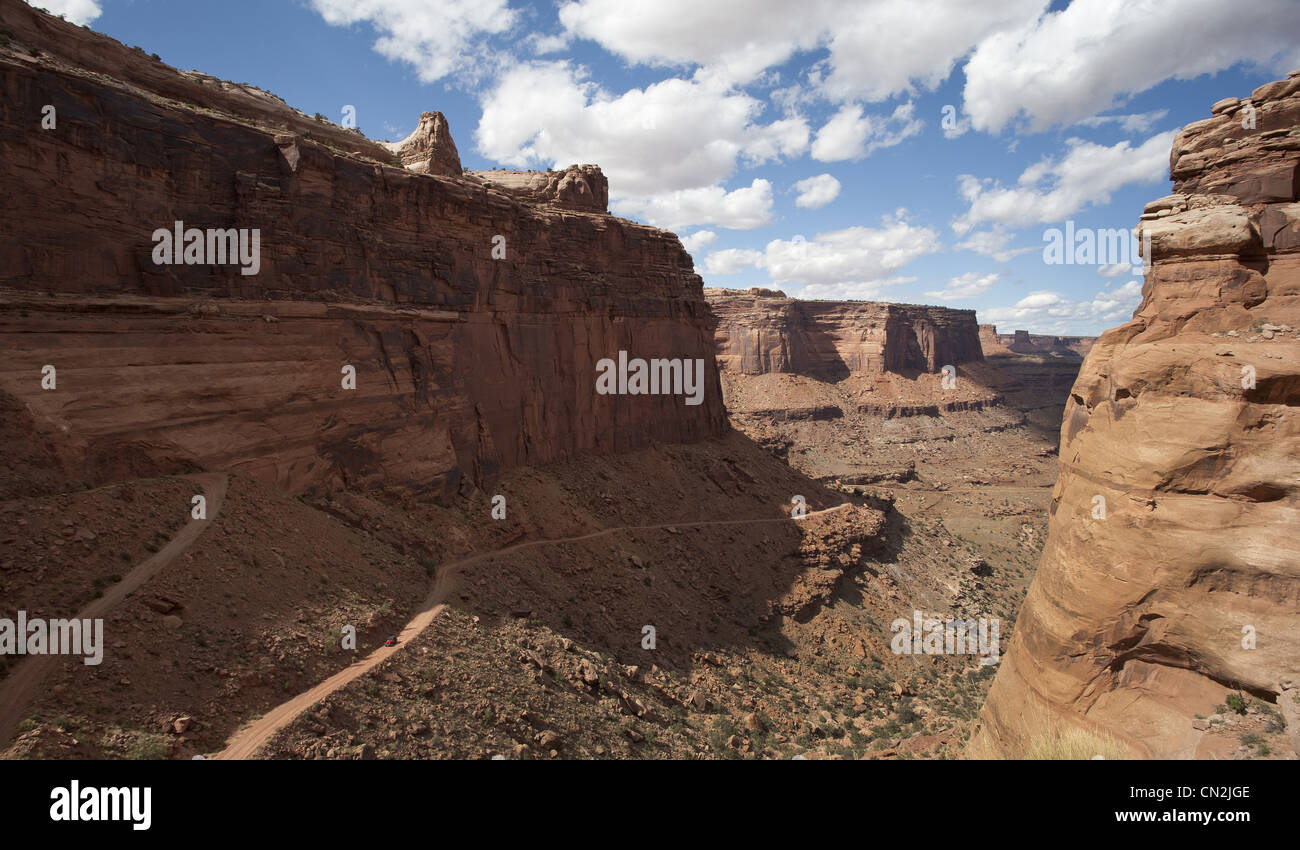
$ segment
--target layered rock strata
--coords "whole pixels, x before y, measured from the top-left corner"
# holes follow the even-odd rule
[[[717,356],[722,368],[742,374],[795,373],[833,380],[851,374],[894,372],[938,372],[945,366],[984,360],[974,311],[928,306],[867,302],[835,302],[803,301],[784,297],[782,293],[709,289],[705,294],[718,317]]]
[[[0,22],[10,39],[0,50],[0,227],[0,386],[57,437],[71,474],[89,481],[194,469],[245,469],[290,489],[374,484],[438,492],[483,485],[505,467],[629,449],[656,441],[694,441],[723,433],[727,427],[713,355],[713,320],[689,257],[673,234],[604,215],[600,191],[585,212],[527,203],[508,192],[449,175],[455,147],[434,112],[398,150],[409,169],[394,162],[394,153],[353,133],[303,116],[270,95],[179,72],[107,38],[15,3],[2,5]],[[599,394],[595,387],[600,359],[630,357],[705,361],[702,404],[687,405],[683,394]],[[159,234],[177,229],[185,242],[163,252]],[[57,373],[53,390],[41,387],[46,365]],[[54,126],[41,126],[46,105],[54,108]],[[234,260],[241,246],[255,261]]]
[[[1065,410],[1060,443],[1060,475],[1053,495],[1050,531],[1042,561],[983,713],[972,751],[1017,755],[1074,727],[1145,757],[1206,757],[1212,727],[1206,720],[1233,690],[1269,703],[1289,722],[1296,742],[1300,703],[1300,565],[1295,536],[1300,519],[1300,312],[1300,71],[1259,88],[1247,100],[1216,103],[1212,117],[1186,127],[1174,142],[1171,159],[1174,194],[1147,205],[1140,227],[1151,239],[1152,269],[1133,320],[1100,336],[1086,359]]]
[[[1081,359],[1088,354],[1097,337],[1071,336],[1059,336],[1039,334],[1032,334],[1025,330],[1017,330],[1012,334],[999,334],[994,324],[981,324],[978,326],[982,352],[987,357],[1002,354],[1046,354]]]
[[[607,179],[597,165],[571,165],[562,170],[541,172],[499,171],[475,171],[468,174],[489,186],[531,204],[543,204],[571,210],[607,213],[609,194]]]

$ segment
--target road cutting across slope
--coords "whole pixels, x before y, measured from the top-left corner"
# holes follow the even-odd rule
[[[305,692],[279,705],[236,733],[228,740],[226,748],[214,757],[218,759],[244,759],[252,757],[271,737],[320,700],[373,669],[421,633],[445,608],[445,599],[451,588],[452,579],[457,571],[477,562],[506,555],[529,548],[585,541],[621,532],[659,530],[668,528],[760,524],[807,520],[812,517],[836,512],[851,505],[847,502],[827,509],[809,512],[799,520],[789,517],[736,520],[681,521],[649,525],[620,526],[570,537],[541,539],[519,543],[497,550],[476,554],[444,565],[439,569],[432,588],[416,614],[399,633],[395,646],[382,646]]]
[[[90,602],[74,615],[74,619],[99,619],[125,598],[170,564],[191,545],[208,526],[210,519],[191,520],[158,551],[132,569],[117,583],[105,589],[102,596]],[[0,684],[0,746],[10,741],[26,710],[54,665],[65,659],[59,655],[27,656]],[[206,503],[206,517],[218,516],[227,489],[227,475],[223,473],[200,473],[186,476],[202,485]]]

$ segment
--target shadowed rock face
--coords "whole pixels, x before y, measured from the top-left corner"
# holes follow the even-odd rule
[[[1295,175],[1300,156],[1300,75],[1253,92],[1254,127],[1242,103],[1217,103],[1214,117],[1186,127],[1173,144],[1174,194],[1148,205],[1140,227],[1151,236],[1153,267],[1133,321],[1103,334],[1088,354],[1064,414],[1049,537],[1037,575],[985,708],[974,744],[1012,755],[1051,727],[1078,725],[1111,735],[1145,755],[1176,758],[1200,756],[1206,733],[1193,727],[1196,715],[1209,715],[1236,686],[1279,705],[1296,743],[1300,713],[1300,567],[1295,534],[1300,525],[1300,217]]]
[[[108,39],[10,2],[0,16],[15,41],[0,50],[0,192],[0,386],[59,439],[65,463],[90,481],[203,468],[248,471],[290,490],[347,485],[452,491],[490,482],[503,468],[627,450],[654,441],[695,441],[727,431],[713,354],[713,320],[688,256],[672,234],[602,214],[531,205],[482,183],[394,167],[392,153],[354,133],[307,118],[272,96],[178,72]],[[594,391],[598,361],[622,350],[631,358],[699,358],[705,362],[703,404],[686,405],[682,395],[601,395]],[[261,259],[256,275],[231,264],[155,264],[153,233],[178,221],[191,228],[259,230]],[[456,150],[439,115],[428,112],[401,151],[447,174]],[[42,366],[57,367],[57,390],[41,390]],[[57,107],[57,127],[41,129],[42,106]],[[342,388],[343,367],[356,367],[356,390]]]
[[[801,301],[765,290],[746,292],[710,288],[705,294],[719,320],[716,355],[725,368],[744,374],[783,372],[804,374],[832,379],[850,374],[915,371],[938,372],[942,366],[984,360],[974,311],[939,307],[868,302],[835,302]]]

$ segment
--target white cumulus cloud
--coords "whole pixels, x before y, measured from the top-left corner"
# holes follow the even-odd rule
[[[1082,126],[1097,127],[1112,124],[1119,126],[1125,133],[1136,134],[1149,132],[1154,125],[1165,118],[1169,113],[1169,109],[1160,109],[1147,112],[1127,114],[1090,116],[1075,123]]]
[[[764,262],[764,255],[762,251],[747,249],[725,249],[710,253],[701,265],[699,270],[701,274],[712,275],[729,275],[738,273],[747,269],[761,266]]]
[[[1102,290],[1088,301],[1074,301],[1055,291],[1040,291],[1032,292],[1012,306],[995,308],[980,311],[981,321],[998,324],[1015,323],[1016,327],[1028,329],[1032,332],[1061,334],[1080,333],[1094,333],[1128,321],[1141,300],[1141,281],[1131,280],[1115,290]]]
[[[766,245],[764,264],[774,285],[802,285],[801,298],[873,298],[885,287],[915,279],[898,277],[896,273],[915,259],[940,250],[938,234],[931,228],[911,225],[901,211],[892,218],[886,217],[879,228],[858,226],[817,234],[811,240],[797,235],[788,240],[773,240]]]
[[[1038,250],[1034,247],[1013,248],[1009,246],[1014,235],[998,225],[989,229],[972,232],[962,241],[956,244],[956,248],[970,251],[993,258],[999,262],[1008,262],[1016,256]]]
[[[840,194],[841,184],[835,177],[828,173],[818,175],[801,180],[795,183],[793,188],[798,194],[795,203],[797,207],[808,209],[817,209],[825,206],[833,201]]]
[[[39,8],[43,8],[52,15],[61,15],[67,20],[78,25],[89,24],[102,15],[102,8],[97,0],[41,0],[34,2],[28,0],[28,4]]]
[[[914,104],[909,102],[899,105],[889,116],[865,114],[861,105],[847,104],[828,120],[818,132],[811,146],[811,154],[814,159],[825,162],[862,159],[878,149],[893,146],[919,133],[925,122],[914,117]]]
[[[1241,61],[1274,71],[1285,71],[1300,64],[1300,18],[1294,0],[1255,0],[1240,3],[1206,0],[1074,0],[1064,9],[1047,13],[1020,26],[993,32],[981,41],[965,66],[964,106],[976,129],[996,132],[1022,115],[1032,131],[1074,122],[1120,105],[1128,95],[1144,92],[1169,79],[1188,79],[1221,71]]]
[[[1114,278],[1126,275],[1133,269],[1132,264],[1125,262],[1111,264],[1103,264],[1097,268],[1097,274],[1104,278]]]
[[[932,90],[950,75],[957,62],[988,34],[1034,21],[1047,5],[1046,0],[1002,0],[993,4],[962,0],[804,0],[798,3],[781,0],[574,0],[559,7],[561,23],[575,35],[592,40],[629,61],[652,66],[705,67],[722,78],[743,85],[802,51],[825,50],[825,56],[809,79],[821,93],[839,102],[858,99],[876,102],[920,87]]]
[[[505,33],[516,23],[518,14],[506,0],[310,0],[312,8],[331,26],[348,26],[363,22],[371,25],[379,36],[373,46],[375,51],[391,60],[412,65],[421,81],[428,83],[461,73],[476,76],[504,61],[502,56],[488,45],[488,37]]]
[[[953,222],[953,230],[962,235],[984,222],[1018,228],[1063,219],[1086,207],[1107,203],[1112,193],[1127,184],[1155,182],[1167,176],[1169,152],[1175,133],[1170,131],[1153,136],[1134,149],[1127,140],[1108,147],[1078,139],[1067,140],[1067,153],[1058,158],[1047,157],[1025,169],[1015,187],[1005,187],[994,181],[963,175],[959,177],[960,192],[970,207]]]
[[[702,250],[717,241],[717,235],[714,231],[706,230],[700,230],[688,236],[681,237],[680,240],[684,247],[688,252],[693,254]]]
[[[950,279],[948,283],[942,290],[925,292],[925,296],[942,300],[954,300],[970,298],[980,295],[990,290],[1002,277],[1000,273],[992,273],[984,275],[974,272],[970,272]]]
[[[701,225],[712,225],[729,229],[744,230],[765,226],[772,222],[773,198],[771,182],[757,177],[750,186],[728,191],[719,186],[680,190],[637,197],[626,197],[611,205],[616,214],[643,219],[654,226],[672,230]]]
[[[621,214],[639,216],[665,229],[710,224],[741,229],[761,226],[771,220],[771,184],[758,178],[749,187],[727,192],[722,186],[739,167],[802,154],[808,147],[808,128],[800,118],[785,118],[762,125],[754,120],[763,107],[758,100],[713,80],[672,78],[616,95],[587,80],[584,71],[564,61],[526,63],[509,69],[481,99],[483,113],[474,136],[482,155],[518,167],[563,167],[573,163],[598,163],[610,180],[611,207]]]

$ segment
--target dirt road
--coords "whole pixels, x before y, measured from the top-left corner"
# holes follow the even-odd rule
[[[451,588],[454,574],[468,565],[488,559],[505,556],[523,549],[584,541],[626,531],[662,530],[671,527],[699,527],[732,525],[765,524],[794,521],[790,516],[773,518],[737,520],[681,521],[651,525],[621,526],[571,537],[546,539],[523,542],[498,550],[478,554],[445,564],[439,569],[432,588],[419,610],[397,636],[397,645],[379,647],[366,656],[307,691],[274,708],[251,724],[239,730],[229,739],[226,749],[216,755],[217,759],[248,759],[275,734],[289,724],[299,715],[325,697],[374,668],[422,632],[445,608],[444,600]],[[827,509],[809,512],[800,522],[814,516],[836,512],[850,505],[844,503]]]
[[[206,520],[189,520],[174,537],[157,552],[131,570],[118,582],[105,590],[102,596],[90,602],[74,615],[76,619],[99,619],[130,594],[171,563],[190,546],[218,515],[227,489],[227,476],[223,473],[202,473],[186,476],[201,485],[206,499]],[[70,656],[26,656],[0,684],[0,746],[8,744],[31,702],[54,665],[68,660]]]

